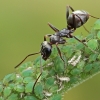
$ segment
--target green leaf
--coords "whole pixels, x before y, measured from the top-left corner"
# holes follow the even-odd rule
[[[22,83],[23,82],[23,78],[19,75],[16,75],[16,81],[15,79],[16,83]]]
[[[97,72],[98,72],[98,67],[96,67],[89,72],[92,74],[93,74]]]
[[[35,91],[36,96],[39,96],[37,97],[42,99],[44,97],[43,92],[43,88],[42,84],[39,83],[38,85],[37,83],[34,89],[34,93]]]
[[[84,64],[85,66],[85,61],[80,61],[77,66],[78,69],[83,70]]]
[[[100,55],[99,53],[97,58],[100,60]]]
[[[96,63],[96,61],[92,63],[93,68],[96,68],[94,67],[99,68],[100,68],[100,62],[98,60]]]
[[[47,77],[48,73],[49,72],[44,70],[42,73],[41,79],[43,79]]]
[[[32,91],[33,88],[34,82],[28,82],[30,83],[26,84],[25,89],[25,93],[33,92]]]
[[[4,85],[6,85],[15,80],[16,76],[16,74],[14,73],[10,74],[8,74],[8,75],[4,77],[3,82]]]
[[[62,97],[61,94],[54,94],[56,95],[52,95],[54,96],[49,99],[51,100],[61,100]]]
[[[28,83],[33,81],[33,78],[31,77],[25,77],[23,81],[23,83]]]
[[[98,43],[96,39],[92,39],[90,40],[89,40],[87,44],[90,48],[94,50],[97,49],[98,45]]]
[[[40,67],[40,62],[41,56],[40,56],[37,58],[36,59],[34,62],[34,64],[36,67]],[[44,61],[42,58],[41,63],[42,66],[46,64],[45,59]]]
[[[21,75],[24,77],[29,77],[33,76],[33,73],[32,69],[24,69],[26,70],[22,71]]]
[[[70,45],[66,45],[68,46],[63,46],[61,49],[62,52],[65,53],[66,53],[66,57],[68,57],[68,58],[72,56],[73,52],[73,47]]]
[[[100,40],[100,31],[98,31],[97,36]]]
[[[51,56],[50,54],[50,58],[55,58],[56,57],[58,53],[57,48],[53,48],[52,51]]]
[[[4,96],[4,97],[8,97],[11,93],[11,88],[9,87],[5,87],[3,92]]]
[[[86,38],[87,41],[93,38],[94,38],[94,34],[88,34],[88,36]]]
[[[75,48],[78,50],[81,50],[85,47],[84,46],[83,44],[79,42],[76,46]]]
[[[50,92],[56,92],[58,90],[58,86],[56,84],[54,85],[50,88]]]
[[[37,99],[33,96],[26,96],[25,95],[24,100],[39,100]]]
[[[78,42],[75,38],[70,38],[66,41],[70,44],[72,44]],[[76,37],[78,38],[77,35]]]
[[[52,87],[50,86],[54,85],[54,81],[55,81],[53,77],[50,77],[46,79],[46,85]]]
[[[70,73],[73,75],[77,75],[81,73],[81,70],[77,68],[73,68],[75,69],[72,69]]]
[[[99,54],[91,54],[89,57],[89,62],[96,61],[96,59],[98,55]]]
[[[16,85],[14,89],[18,92],[24,92],[24,86],[22,85],[17,85],[17,87]]]
[[[4,98],[2,97],[0,97],[0,100],[4,100]]]
[[[55,71],[53,67],[49,72],[50,77],[51,76],[54,76],[55,75]]]
[[[78,81],[80,79],[78,77],[72,76],[71,75],[69,83],[73,84],[74,83]]]
[[[99,30],[100,28],[100,20],[97,20],[95,23],[93,28],[95,29],[93,30]]]
[[[14,83],[10,83],[8,86],[12,89],[14,89],[15,85]]]
[[[93,67],[92,64],[87,64],[84,68],[84,72],[89,72],[92,68]]]
[[[3,87],[4,86],[0,85],[0,95],[3,91]]]
[[[12,93],[8,98],[7,100],[20,100],[18,98],[18,94]]]
[[[65,69],[64,66],[65,68],[64,63],[62,60],[58,55],[54,60],[55,71],[59,74],[63,72],[64,72]]]

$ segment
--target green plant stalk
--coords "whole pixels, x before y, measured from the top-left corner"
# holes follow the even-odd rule
[[[95,75],[99,73],[100,73],[100,53],[99,55],[100,49],[100,20],[97,20],[90,34],[86,37],[86,41],[85,43],[87,46],[84,45],[80,42],[73,38],[69,39],[67,39],[67,43],[65,45],[61,45],[59,46],[62,54],[62,56],[65,62],[65,66],[64,63],[59,56],[56,48],[54,47],[52,51],[52,53],[50,57],[47,61],[41,60],[41,65],[40,62],[40,58],[42,57],[38,57],[35,61],[31,61],[24,64],[23,64],[16,69],[14,73],[6,75],[0,82],[0,100],[61,100],[62,98],[63,93],[67,92],[74,87],[93,77]],[[81,41],[83,38],[82,36],[78,36],[78,37]],[[42,66],[42,75],[40,70],[41,69]],[[33,87],[36,82],[36,84],[33,90]],[[37,81],[38,76],[39,78]]]

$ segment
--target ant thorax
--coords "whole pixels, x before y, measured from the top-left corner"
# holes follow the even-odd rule
[[[67,29],[69,28],[65,28],[61,30],[60,33],[61,38],[62,37],[66,37],[66,35],[70,35],[68,34],[75,32],[72,30]]]
[[[52,44],[56,44],[60,39],[60,38],[59,34],[56,33],[50,36],[50,43]]]
[[[77,28],[81,26],[85,23],[86,23],[89,18],[89,15],[86,11],[82,10],[77,10],[73,12],[69,15],[67,22],[68,24],[69,25],[73,27],[75,24],[76,28]],[[74,24],[73,22],[74,19]]]

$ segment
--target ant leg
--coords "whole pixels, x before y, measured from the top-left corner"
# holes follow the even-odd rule
[[[87,32],[90,33],[85,27],[83,24],[84,24],[82,20],[78,15],[74,14],[73,15],[78,17],[82,25]]]
[[[74,10],[70,5],[69,7],[72,11],[73,13],[74,11]]]
[[[73,20],[74,30],[76,30],[76,25],[75,18],[74,14],[72,14],[73,16]]]
[[[58,53],[60,56],[60,57],[64,63],[64,67],[65,66],[65,62],[63,58],[62,57],[61,52],[58,46],[58,43],[56,43],[56,47],[58,51]]]
[[[54,26],[52,24],[48,23],[49,27],[55,31],[55,32],[59,32],[59,29],[58,29]]]
[[[46,41],[46,38],[51,36],[51,34],[48,34],[44,36],[44,41]]]
[[[67,6],[66,13],[66,20],[68,20],[69,14],[69,6]]]
[[[34,93],[34,91],[36,84],[37,83],[39,79],[42,74],[42,68],[41,61],[41,57],[40,59],[40,72],[41,72],[39,76],[37,78],[33,86],[32,93]]]
[[[87,46],[83,41],[84,40],[81,40],[71,34],[70,33],[71,37],[72,37],[79,41],[80,42],[86,47],[92,51],[94,53],[98,53],[96,52],[89,47],[88,48],[88,44]]]
[[[41,53],[39,52],[31,54],[28,55],[17,65],[14,67],[16,68],[20,65],[30,56],[31,56]]]
[[[69,14],[69,7],[72,11],[73,13],[74,11],[74,10],[71,6],[67,6],[66,13],[66,20],[68,20]]]
[[[100,18],[98,18],[89,14],[90,17],[91,15],[91,17],[96,19],[100,19]]]

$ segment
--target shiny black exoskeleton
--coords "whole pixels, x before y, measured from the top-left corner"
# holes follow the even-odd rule
[[[65,44],[66,43],[66,39],[65,41],[64,37],[69,38],[73,38],[73,37],[77,40],[82,43],[87,47],[88,47],[88,46],[82,42],[85,40],[81,40],[71,34],[77,29],[75,28],[78,28],[82,26],[86,29],[85,30],[89,32],[83,25],[84,24],[88,21],[89,17],[90,16],[94,18],[99,19],[99,18],[93,16],[86,12],[87,11],[82,10],[78,10],[74,11],[74,10],[71,6],[67,6],[66,16],[67,26],[67,27],[61,30],[58,29],[51,24],[49,22],[48,24],[55,32],[55,34],[48,34],[44,36],[44,41],[46,41],[46,38],[49,37],[50,39],[50,45],[51,45],[55,44],[57,48],[59,54],[62,60],[64,59],[62,58],[60,50],[57,45],[60,44]],[[72,12],[73,13],[69,14],[69,9],[73,10],[72,11]]]
[[[41,52],[40,50],[42,58],[45,60],[49,59],[48,58],[51,54],[52,49],[52,45],[49,45],[51,44],[46,41],[44,41],[41,45]]]
[[[61,38],[62,37],[72,38],[73,37],[72,34],[76,29],[77,28],[81,27],[82,25],[86,31],[89,32],[84,26],[84,24],[88,21],[89,17],[90,16],[97,19],[100,19],[91,15],[87,12],[83,10],[78,10],[74,11],[74,10],[71,6],[67,6],[66,15],[66,17],[67,27],[61,30],[58,29],[51,24],[49,22],[48,24],[56,33],[54,34],[58,34]],[[72,13],[70,15],[69,13],[69,9],[71,9]]]
[[[41,48],[40,52],[35,53],[27,55],[17,66],[14,67],[16,68],[27,58],[30,56],[35,55],[41,53],[42,58],[45,60],[47,60],[50,55],[51,55],[52,49],[52,45],[55,44],[57,48],[58,52],[58,53],[63,61],[64,61],[61,55],[60,48],[59,50],[58,44],[64,44],[66,43],[66,39],[65,41],[64,37],[69,38],[73,38],[73,37],[79,41],[79,42],[83,42],[71,34],[77,29],[75,28],[78,28],[82,26],[84,27],[87,32],[88,30],[82,25],[86,23],[89,18],[89,16],[94,17],[92,18],[100,19],[98,18],[93,16],[86,12],[87,11],[82,10],[78,10],[74,11],[74,10],[71,6],[67,6],[66,16],[67,26],[67,27],[61,30],[58,29],[51,24],[49,22],[48,24],[55,32],[55,34],[48,34],[44,36],[44,40],[42,44],[41,43]],[[46,39],[48,37],[50,38],[50,42],[47,42]],[[69,13],[69,9],[71,9],[72,13],[70,15]],[[85,46],[87,45],[83,43]]]

